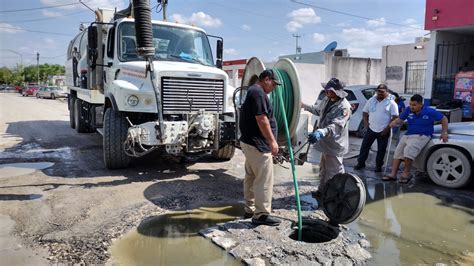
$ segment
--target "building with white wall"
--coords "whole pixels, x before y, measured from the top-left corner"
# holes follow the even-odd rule
[[[427,65],[427,51],[429,40],[428,38],[417,38],[414,43],[382,46],[381,76],[384,82],[390,89],[398,93],[415,94],[417,93],[423,95],[425,91],[425,81]]]

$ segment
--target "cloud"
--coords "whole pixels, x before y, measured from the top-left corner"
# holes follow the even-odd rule
[[[311,8],[302,8],[300,9],[294,10],[290,12],[290,13],[286,16],[290,18],[290,21],[285,25],[286,29],[290,32],[296,32],[306,24],[316,24],[321,22],[321,18],[320,17],[316,15],[315,11]]]
[[[251,31],[252,30],[251,26],[247,25],[248,24],[244,24],[240,27],[245,31]]]
[[[383,17],[380,18],[372,20],[369,20],[366,22],[367,26],[372,27],[381,27],[386,25],[386,19]]]
[[[7,23],[0,23],[0,32],[5,33],[14,33],[23,32],[23,30],[19,27],[17,27]]]
[[[311,8],[300,8],[302,9],[294,10],[287,15],[289,17],[294,21],[295,21],[299,22],[303,24],[315,24],[321,22],[321,18],[315,14],[314,10]]]
[[[56,44],[56,43],[53,39],[49,38],[44,38],[43,40],[47,45],[51,46],[55,46]]]
[[[313,33],[312,38],[313,42],[316,43],[321,43],[325,41],[326,39],[326,38],[323,34],[317,33]]]
[[[416,37],[422,36],[427,32],[421,30],[396,27],[380,27],[375,29],[365,28],[349,28],[343,29],[341,33],[337,34],[336,36],[345,43],[351,55],[356,56],[362,56],[381,57],[382,46],[409,43],[413,43]]]
[[[214,28],[220,27],[222,24],[221,20],[217,18],[213,18],[213,17],[201,11],[194,13],[188,18],[180,14],[174,14],[171,16],[172,20],[181,23],[187,24],[191,24],[199,26]]]
[[[58,17],[62,16],[62,13],[48,10],[42,10],[43,15],[46,17]]]
[[[403,24],[409,25],[412,25],[417,23],[417,20],[412,18],[410,18],[405,20],[404,19]]]
[[[238,51],[236,49],[232,48],[227,48],[229,49],[224,49],[224,54],[227,55],[237,55],[238,53]]]
[[[340,27],[349,27],[350,25],[350,23],[340,22],[341,23],[333,24],[333,26]]]
[[[299,30],[299,29],[303,27],[303,25],[295,21],[291,21],[287,23],[285,27],[286,27],[286,29],[290,32],[295,32]]]

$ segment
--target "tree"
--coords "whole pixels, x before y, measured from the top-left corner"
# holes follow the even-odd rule
[[[3,84],[10,84],[13,76],[13,73],[9,68],[5,67],[1,67],[3,68],[0,68],[0,83]]]

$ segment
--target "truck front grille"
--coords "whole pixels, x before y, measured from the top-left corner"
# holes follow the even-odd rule
[[[217,79],[182,78],[174,77],[162,77],[162,98],[163,114],[179,113],[196,112],[201,109],[203,109],[208,112],[214,112],[219,113],[223,112],[224,92],[224,81]]]

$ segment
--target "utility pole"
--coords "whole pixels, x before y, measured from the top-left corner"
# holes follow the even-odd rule
[[[39,55],[41,54],[37,53],[37,83],[38,87],[40,85],[39,78]]]
[[[298,46],[298,39],[302,37],[302,35],[296,34],[292,34],[293,38],[294,36],[296,40],[296,50],[295,54],[301,53],[301,47]]]

